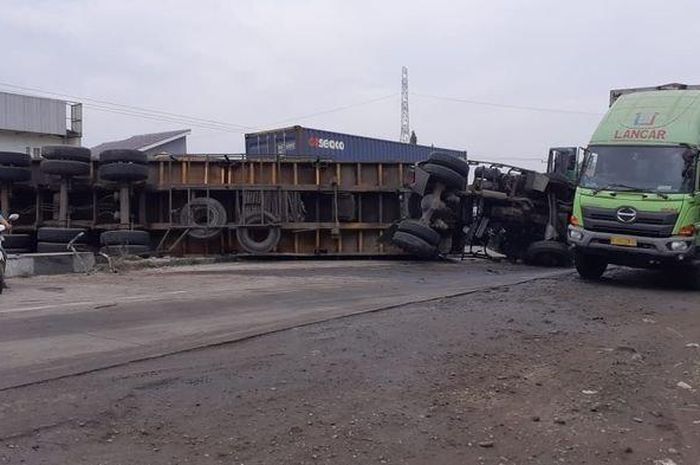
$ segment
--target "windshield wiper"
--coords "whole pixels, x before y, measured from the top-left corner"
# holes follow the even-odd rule
[[[595,188],[591,194],[596,195],[604,190],[623,191],[637,191],[642,190],[636,187],[625,185],[626,184],[612,183],[614,184],[609,184],[603,187]]]
[[[661,198],[668,201],[669,197],[667,194],[659,192],[654,191],[650,191],[648,194],[651,194],[656,195]],[[645,198],[647,195],[647,193],[646,194],[645,192]]]

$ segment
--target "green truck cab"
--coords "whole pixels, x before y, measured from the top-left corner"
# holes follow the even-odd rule
[[[615,90],[611,91],[611,107],[592,136],[581,166],[567,238],[574,249],[576,269],[584,279],[599,279],[610,264],[644,268],[675,268],[696,288],[700,287],[700,174],[698,154],[700,150],[700,86],[672,84],[659,87]]]

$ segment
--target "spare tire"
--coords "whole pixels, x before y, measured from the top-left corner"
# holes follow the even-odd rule
[[[78,234],[87,232],[86,230],[81,228],[62,228],[44,227],[37,230],[37,240],[41,242],[53,242],[66,244],[78,236]],[[84,243],[87,239],[86,235],[84,235],[77,239],[75,243]]]
[[[281,237],[281,231],[278,225],[271,224],[266,228],[251,228],[244,226],[239,226],[236,230],[236,237],[239,243],[244,250],[250,253],[262,254],[272,251],[277,245]],[[245,218],[245,224],[250,225],[262,225],[264,220],[265,223],[276,223],[278,220],[274,215],[268,212],[251,212]]]
[[[404,251],[422,258],[432,258],[438,255],[438,249],[421,238],[407,232],[401,231],[397,231],[392,238],[392,242]]]
[[[549,267],[567,267],[571,266],[573,257],[570,248],[564,243],[551,240],[542,240],[530,244],[527,249],[525,255],[525,262],[531,265]]]
[[[106,150],[100,153],[99,158],[100,162],[104,164],[113,163],[132,163],[145,165],[148,161],[147,154],[137,150],[116,149],[112,150]]]
[[[463,159],[447,153],[441,152],[432,152],[429,157],[429,162],[447,167],[465,177],[469,175],[470,168],[468,163]]]
[[[140,256],[149,255],[151,252],[151,247],[144,245],[107,245],[109,246],[104,246],[100,249],[100,253],[103,253],[110,256]]]
[[[146,165],[130,163],[114,162],[103,165],[99,167],[99,176],[102,180],[114,182],[121,182],[128,183],[142,181],[146,180],[148,177],[148,166]]]
[[[459,190],[464,190],[466,183],[466,178],[452,169],[439,164],[427,163],[421,166],[422,169],[430,174],[431,180],[440,182],[447,187]]]
[[[151,242],[150,234],[146,231],[128,230],[117,230],[113,231],[105,231],[100,236],[100,243],[107,246],[116,245],[137,245],[150,246]]]
[[[225,207],[218,200],[208,197],[201,197],[190,200],[182,209],[180,213],[180,224],[188,226],[200,226],[189,230],[188,234],[193,238],[205,240],[215,237],[220,233],[222,228],[227,224],[228,219]]]
[[[42,158],[49,160],[63,160],[87,163],[91,162],[91,150],[87,148],[83,147],[63,145],[57,146],[45,146],[41,148]]]
[[[44,174],[68,177],[77,176],[84,176],[90,174],[90,164],[82,161],[55,159],[47,159],[40,162],[40,169]]]
[[[0,165],[4,166],[27,167],[31,166],[31,157],[29,154],[18,152],[12,152],[0,151]]]
[[[436,246],[441,241],[441,237],[439,233],[418,220],[408,219],[400,222],[398,226],[398,231],[401,231],[409,233],[422,239],[431,245]]]
[[[0,166],[0,182],[8,183],[29,181],[31,178],[31,173],[30,169],[25,167],[9,166]]]
[[[31,248],[33,244],[32,236],[29,234],[7,234],[3,236],[4,241],[3,246],[7,249],[18,249]]]

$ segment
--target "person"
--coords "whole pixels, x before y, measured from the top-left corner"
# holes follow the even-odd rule
[[[2,214],[1,212],[0,215],[0,224],[4,225],[6,229],[5,231],[7,232],[11,230],[12,228],[12,227],[11,223],[6,220]]]

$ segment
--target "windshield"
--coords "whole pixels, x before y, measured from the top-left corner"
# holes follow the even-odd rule
[[[695,152],[685,147],[606,146],[591,146],[583,167],[580,184],[582,187],[602,190],[668,193],[686,193],[694,191],[694,177]]]

